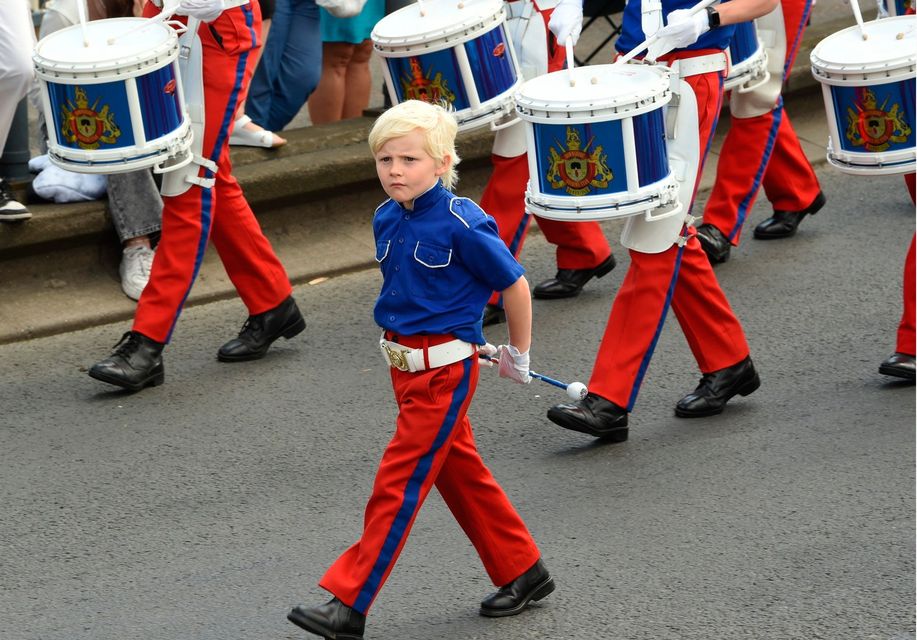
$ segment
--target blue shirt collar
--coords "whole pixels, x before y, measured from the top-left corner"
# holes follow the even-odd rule
[[[442,184],[438,179],[431,187],[413,199],[413,208],[412,212],[416,215],[421,213],[435,205],[444,194],[451,194]],[[398,203],[400,207],[406,211],[409,211],[402,203]]]

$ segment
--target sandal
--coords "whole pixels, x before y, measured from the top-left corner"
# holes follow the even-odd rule
[[[259,127],[259,130],[254,130],[245,127],[250,124],[254,124],[248,115],[243,115],[235,121],[233,131],[230,137],[229,144],[239,146],[248,146],[268,148],[275,148],[286,144],[286,140],[272,132]]]

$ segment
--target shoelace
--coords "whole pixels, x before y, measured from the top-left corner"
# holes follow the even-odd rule
[[[132,332],[129,331],[124,333],[122,337],[117,344],[113,347],[115,350],[113,355],[116,355],[124,357],[129,357],[135,353],[140,348],[141,344],[140,342]]]
[[[262,318],[254,316],[248,316],[239,333],[239,338],[248,333],[253,333],[259,331],[263,328],[263,323]]]

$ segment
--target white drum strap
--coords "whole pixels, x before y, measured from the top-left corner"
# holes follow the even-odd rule
[[[642,0],[641,5],[641,25],[645,38],[649,38],[656,34],[663,26],[662,5],[661,0]]]

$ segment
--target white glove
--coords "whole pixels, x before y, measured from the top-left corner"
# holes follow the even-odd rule
[[[529,373],[529,351],[522,353],[514,345],[500,345],[497,349],[499,356],[499,373],[500,377],[508,378],[522,384],[528,384],[532,379]]]
[[[486,343],[478,348],[478,355],[485,357],[479,359],[480,365],[490,367],[494,365],[494,362],[490,359],[497,355],[498,349],[492,344]]]
[[[572,44],[575,45],[581,33],[583,18],[583,5],[582,0],[561,0],[554,9],[549,20],[548,27],[555,36],[560,45],[564,46],[568,36],[572,38]]]
[[[657,32],[658,39],[648,48],[647,57],[651,60],[656,60],[660,56],[674,49],[683,48],[695,43],[701,36],[709,30],[709,18],[706,11],[700,11],[692,15],[689,10],[673,10],[667,17],[667,25]]]
[[[181,0],[178,5],[177,13],[198,19],[203,22],[211,22],[217,18],[224,10],[224,5],[223,0]]]

